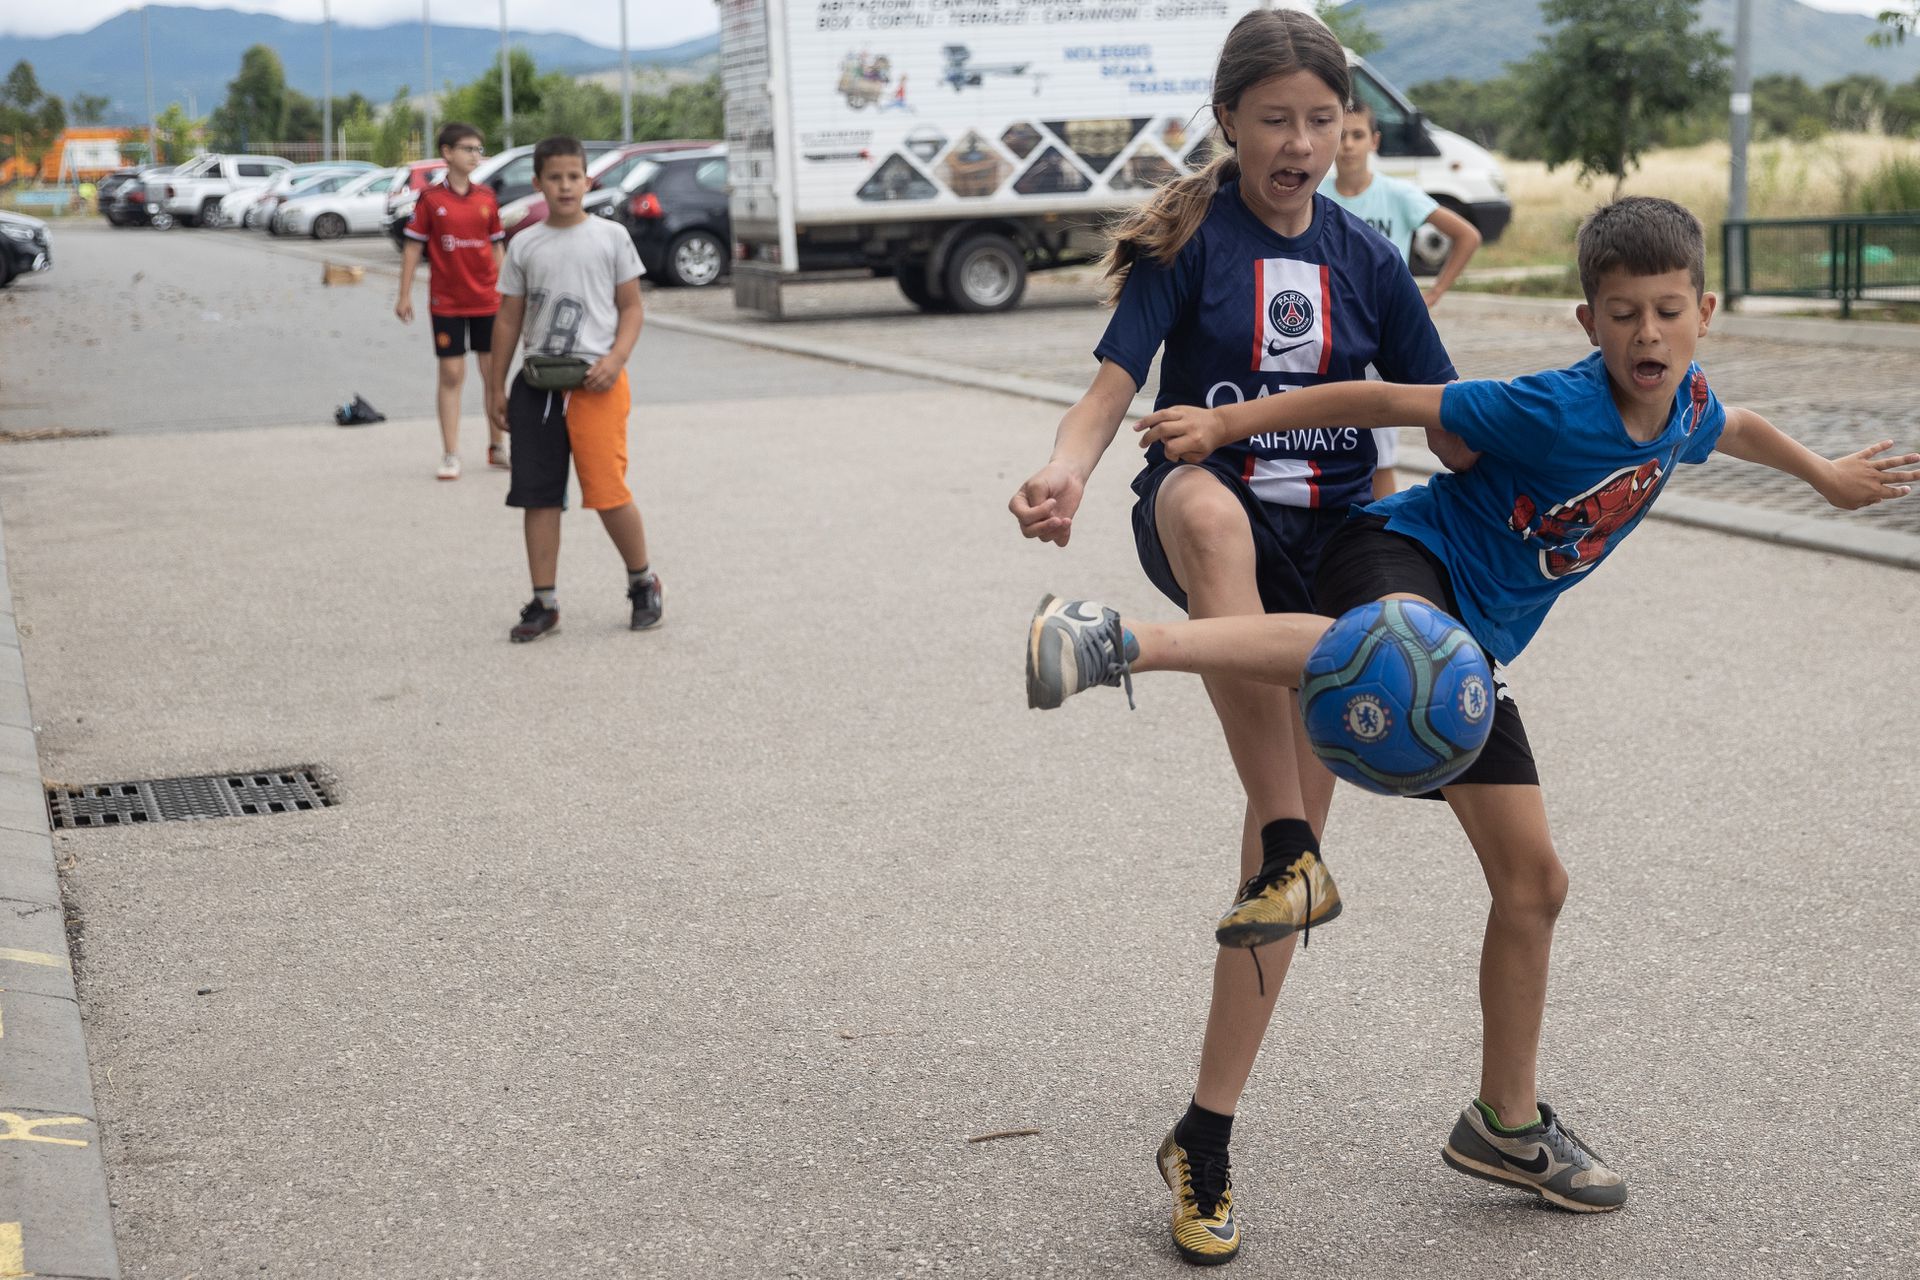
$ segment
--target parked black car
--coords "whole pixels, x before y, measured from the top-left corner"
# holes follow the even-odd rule
[[[98,198],[100,210],[111,224],[117,226],[148,225],[152,219],[148,201],[147,181],[174,171],[177,166],[146,166],[132,170],[128,178],[109,191],[103,183]],[[122,170],[111,176],[117,178],[128,170]]]
[[[723,146],[646,157],[626,176],[617,195],[590,197],[589,206],[594,213],[616,219],[628,229],[648,275],[671,285],[706,287],[719,281],[730,266],[732,245],[728,199],[727,152]]]
[[[38,219],[0,210],[0,287],[6,287],[17,275],[52,269],[48,224]]]
[[[137,179],[141,171],[137,166],[118,169],[102,178],[96,185],[96,210],[111,223],[119,225],[113,209],[114,196],[129,183]]]

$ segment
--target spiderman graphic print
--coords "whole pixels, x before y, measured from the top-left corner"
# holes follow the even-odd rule
[[[1725,423],[1725,414],[1697,365],[1691,365],[1676,392],[1666,427],[1656,438],[1639,442],[1628,435],[1612,397],[1604,362],[1598,352],[1572,367],[1506,381],[1466,381],[1447,387],[1442,403],[1442,423],[1482,456],[1469,471],[1437,476],[1427,484],[1372,505],[1368,512],[1389,517],[1388,529],[1419,539],[1447,565],[1469,630],[1496,659],[1509,662],[1528,642],[1559,592],[1595,567],[1639,522],[1679,465],[1706,461]]]

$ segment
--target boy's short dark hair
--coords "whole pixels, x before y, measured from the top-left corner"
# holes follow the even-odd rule
[[[436,136],[436,147],[441,150],[455,147],[468,138],[483,141],[483,136],[478,128],[464,122],[450,121],[439,130]]]
[[[1591,305],[1603,274],[1618,269],[1639,277],[1683,269],[1687,270],[1697,296],[1705,292],[1705,254],[1703,226],[1691,212],[1673,201],[1654,197],[1628,196],[1595,209],[1581,224],[1576,239],[1578,270],[1586,301]]]
[[[533,154],[533,172],[536,179],[541,177],[545,163],[552,158],[571,156],[580,158],[584,168],[585,154],[582,143],[575,137],[564,135],[555,135],[542,140],[535,146]]]
[[[1376,134],[1381,132],[1377,115],[1367,102],[1357,99],[1347,104],[1345,109],[1348,115],[1366,115],[1372,123],[1372,132]]]

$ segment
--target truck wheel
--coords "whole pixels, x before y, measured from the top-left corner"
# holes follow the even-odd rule
[[[1023,296],[1027,281],[1026,263],[1021,250],[1010,240],[994,233],[983,233],[965,241],[953,251],[945,267],[944,278],[948,303],[954,309],[964,313],[987,313],[1003,311],[1016,306]]]
[[[311,235],[316,239],[331,240],[340,238],[347,233],[347,223],[339,214],[321,214],[314,222]]]
[[[717,236],[705,231],[696,230],[685,233],[673,241],[666,255],[665,272],[669,282],[681,286],[698,288],[712,285],[721,277],[726,261],[726,249]]]
[[[174,225],[174,216],[163,209],[154,209],[149,216],[148,225],[157,230],[164,231],[171,229]]]
[[[199,210],[198,221],[199,225],[211,228],[221,227],[220,203],[219,199],[206,199]]]
[[[897,286],[908,301],[923,312],[936,313],[950,310],[944,299],[935,297],[931,289],[926,262],[900,264],[896,269],[895,276]]]

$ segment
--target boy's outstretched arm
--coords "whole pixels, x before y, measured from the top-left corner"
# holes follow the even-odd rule
[[[1920,461],[1920,453],[1881,457],[1894,443],[1888,439],[1843,457],[1830,460],[1815,453],[1751,410],[1729,407],[1726,411],[1726,423],[1715,447],[1718,452],[1779,470],[1805,481],[1834,507],[1850,511],[1909,494],[1915,481],[1920,481],[1920,471],[1908,470]]]
[[[1143,448],[1161,442],[1170,460],[1195,463],[1222,446],[1256,435],[1320,427],[1381,427],[1412,426],[1439,430],[1443,386],[1354,381],[1303,388],[1247,402],[1210,409],[1180,405],[1152,413],[1135,424]]]

